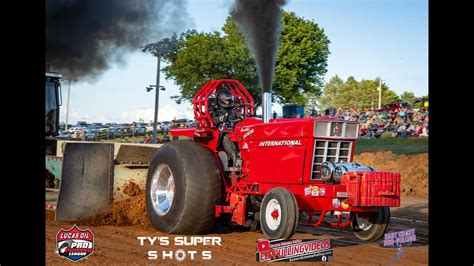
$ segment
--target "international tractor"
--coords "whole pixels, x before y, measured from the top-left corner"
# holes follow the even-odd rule
[[[97,143],[95,148],[67,144],[64,155],[63,175],[56,216],[57,220],[72,220],[82,218],[108,206],[115,197],[114,193],[118,191],[116,178],[120,173],[114,166],[135,163],[135,168],[145,169],[147,173],[142,175],[146,194],[147,214],[153,227],[163,232],[174,234],[204,234],[212,231],[216,219],[228,219],[237,224],[254,229],[259,228],[268,239],[289,239],[298,225],[318,226],[324,223],[333,227],[351,227],[356,237],[362,240],[375,241],[382,237],[390,221],[390,207],[400,207],[400,174],[381,171],[353,162],[354,145],[359,135],[359,123],[325,118],[292,118],[270,119],[271,95],[263,93],[263,119],[256,117],[254,101],[246,89],[237,80],[215,80],[207,83],[197,92],[192,103],[198,127],[172,129],[171,134],[182,138],[165,144],[142,156],[142,164],[137,164],[137,160],[125,160],[113,156],[113,145],[106,148]],[[135,153],[140,154],[138,147]]]

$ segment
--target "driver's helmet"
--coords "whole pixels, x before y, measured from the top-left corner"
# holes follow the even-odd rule
[[[218,93],[216,98],[219,106],[225,108],[231,107],[234,101],[234,97],[233,96],[228,89],[224,88],[221,88]]]

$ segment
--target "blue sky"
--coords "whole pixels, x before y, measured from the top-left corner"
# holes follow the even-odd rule
[[[331,53],[328,60],[328,71],[325,77],[326,82],[335,74],[344,79],[352,75],[358,80],[380,77],[393,90],[399,94],[405,91],[412,91],[417,96],[428,95],[428,0],[368,0],[364,1],[356,0],[351,1],[343,0],[322,1],[314,0],[291,0],[284,6],[285,10],[294,12],[299,16],[315,21],[325,32],[331,42],[329,48]],[[91,122],[131,122],[142,118],[147,122],[153,119],[154,101],[154,91],[147,93],[145,87],[156,82],[156,58],[139,51],[125,56],[123,65],[115,66],[106,72],[94,83],[81,82],[71,85],[70,107],[68,123],[73,124],[80,120]],[[234,1],[228,0],[188,0],[187,10],[190,19],[188,27],[207,32],[221,29]],[[169,120],[173,118],[192,118],[190,103],[177,104],[169,97],[178,94],[178,88],[172,80],[165,80],[162,74],[161,83],[167,90],[160,92],[160,101],[159,120]],[[65,121],[68,85],[63,83],[63,105],[61,111],[61,121]],[[281,106],[274,104],[273,109],[281,113]]]

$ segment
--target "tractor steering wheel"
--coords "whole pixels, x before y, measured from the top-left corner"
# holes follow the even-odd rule
[[[225,124],[229,123],[231,126],[232,128],[235,122],[236,123],[242,120],[246,117],[246,114],[236,113],[237,116],[238,114],[238,118],[236,119],[230,119],[232,113],[233,113],[239,110],[239,112],[241,108],[247,106],[251,109],[249,110],[254,110],[254,109],[253,105],[246,103],[248,104],[239,104],[233,107],[228,113],[228,114],[225,118]]]

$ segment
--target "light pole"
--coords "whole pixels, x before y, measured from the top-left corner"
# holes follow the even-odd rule
[[[157,57],[157,75],[156,88],[157,88],[155,100],[155,109],[153,131],[153,139],[152,143],[156,143],[156,131],[158,116],[159,93],[158,88],[162,88],[159,84],[160,80],[160,60],[162,56],[169,52],[176,51],[179,38],[175,32],[170,38],[165,38],[155,43],[146,44],[142,49],[143,52],[150,52],[152,55]],[[180,38],[184,38],[185,34],[181,34]],[[149,92],[148,88],[147,89]]]
[[[70,90],[71,82],[74,81],[78,81],[75,79],[67,78],[63,78],[64,80],[68,80],[68,93],[67,104],[66,113],[65,130],[67,133],[68,129],[68,116],[69,110],[70,94]]]
[[[381,102],[382,88],[381,79],[379,79],[379,85],[378,89],[379,93],[378,106],[379,111],[381,108]]]
[[[146,88],[147,92],[150,92],[154,88],[158,88],[160,89],[156,89],[155,100],[154,120],[153,125],[153,132],[152,143],[155,144],[156,144],[157,134],[157,125],[158,119],[159,99],[159,91],[160,90],[165,91],[165,87],[164,86],[150,85]],[[158,70],[157,80],[157,84],[159,84],[159,72]],[[159,67],[159,62],[158,65]]]

